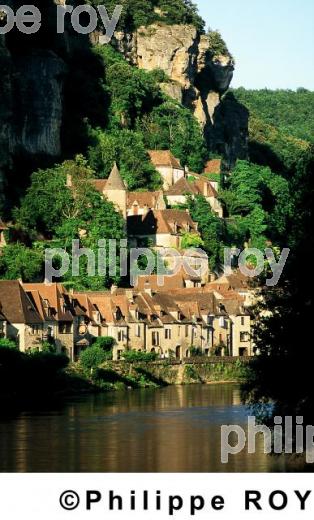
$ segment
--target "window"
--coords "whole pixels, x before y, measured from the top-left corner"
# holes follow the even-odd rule
[[[62,334],[71,334],[72,330],[72,324],[69,322],[60,322],[59,325],[59,333]]]
[[[245,318],[243,317],[241,317],[241,326],[244,326],[245,324]]]
[[[185,328],[185,336],[188,337],[189,335],[189,325],[186,325]]]
[[[159,336],[159,332],[152,332],[152,342],[153,346],[159,346],[160,344]]]
[[[165,339],[169,339],[170,341],[171,337],[171,329],[165,329]]]
[[[124,338],[124,334],[122,330],[119,330],[118,333],[118,342],[122,342]]]
[[[136,336],[140,338],[141,336],[141,327],[140,325],[136,325]]]
[[[250,337],[249,333],[247,332],[240,332],[240,342],[245,342],[249,341]]]
[[[223,328],[225,325],[225,321],[224,317],[220,317],[219,320],[219,326]]]
[[[33,335],[38,334],[40,332],[41,328],[41,326],[37,324],[35,325],[34,323],[31,328],[31,331]]]

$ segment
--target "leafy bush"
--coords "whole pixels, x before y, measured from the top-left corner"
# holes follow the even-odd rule
[[[2,338],[1,340],[0,338],[0,348],[6,348],[17,349],[17,346],[15,342],[11,340]]]
[[[189,350],[190,352],[191,357],[199,357],[204,355],[203,350],[202,352],[201,348],[191,346]]]
[[[175,24],[193,24],[200,32],[204,32],[204,22],[198,12],[196,4],[190,0],[121,0],[120,4],[123,4],[123,10],[118,27],[120,30],[133,31],[142,26],[147,26],[154,23],[159,22],[165,23],[170,25]],[[116,5],[116,0],[107,0],[106,3],[109,13],[112,13]],[[98,5],[101,0],[89,0],[89,3]]]
[[[105,351],[111,351],[113,348],[116,342],[114,338],[112,337],[107,336],[103,337],[99,337],[94,341],[93,346],[96,346],[104,350]]]
[[[98,346],[92,346],[90,347],[89,347],[80,354],[80,362],[84,368],[89,369],[93,369],[98,367],[107,360],[107,358],[106,354],[103,349]]]
[[[209,30],[208,34],[209,46],[209,51],[212,56],[215,57],[222,55],[225,56],[225,55],[229,55],[229,51],[228,48],[219,31],[215,31]]]
[[[133,350],[128,350],[123,353],[123,357],[125,361],[132,362],[139,362],[143,361],[146,362],[150,362],[154,361],[158,358],[158,354],[156,353],[140,352]]]

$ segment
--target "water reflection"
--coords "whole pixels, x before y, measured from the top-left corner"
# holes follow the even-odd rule
[[[37,413],[23,413],[15,417],[0,422],[0,471],[6,472],[197,472],[237,471],[241,472],[284,471],[284,461],[267,456],[262,452],[261,442],[255,455],[248,455],[245,451],[231,459],[227,466],[220,463],[220,425],[225,424],[238,424],[245,428],[248,411],[241,405],[239,387],[232,385],[214,385],[208,386],[196,385],[190,386],[169,387],[159,390],[147,390],[92,396],[71,401],[59,410]]]

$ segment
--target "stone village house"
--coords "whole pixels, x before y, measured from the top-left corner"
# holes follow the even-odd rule
[[[114,286],[110,292],[96,292],[68,293],[61,284],[21,284],[17,281],[0,281],[0,336],[15,340],[22,352],[34,348],[41,349],[44,340],[54,344],[59,352],[64,352],[73,360],[98,337],[109,336],[115,338],[114,359],[122,358],[124,349],[132,349],[148,352],[156,352],[161,358],[174,357],[182,359],[189,356],[191,347],[200,349],[204,355],[210,356],[214,354],[238,356],[254,355],[251,337],[251,316],[242,297],[237,292],[230,289],[227,297],[211,288],[209,283],[201,287],[183,287],[175,284],[167,290],[152,289],[149,276],[142,285],[134,289],[118,289]]]

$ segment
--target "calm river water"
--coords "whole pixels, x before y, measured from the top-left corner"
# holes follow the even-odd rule
[[[258,451],[254,456],[244,452],[232,457],[228,465],[222,465],[220,461],[220,425],[237,424],[246,427],[248,411],[241,405],[239,389],[237,385],[211,385],[173,386],[156,390],[142,390],[84,397],[70,400],[59,409],[37,412],[25,412],[0,420],[0,471],[5,472],[214,472],[225,471],[250,472],[285,471],[284,461],[263,454],[260,442]]]

